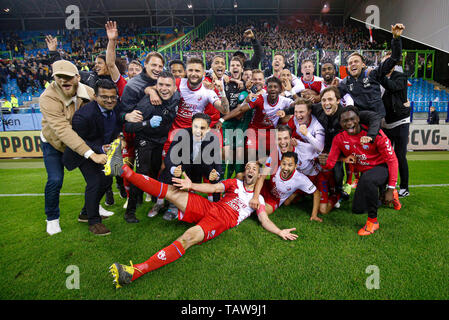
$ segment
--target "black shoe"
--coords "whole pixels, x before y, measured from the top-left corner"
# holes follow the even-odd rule
[[[85,213],[80,213],[78,219],[79,222],[87,223],[88,221],[88,215]],[[100,214],[101,219],[104,220],[110,218],[107,216],[101,216]]]
[[[107,190],[105,194],[105,204],[106,206],[110,206],[114,204],[115,203],[113,193],[112,188],[111,188]]]
[[[128,196],[125,188],[124,185],[119,185],[118,188],[120,193],[120,197],[124,199],[128,198],[126,197]]]
[[[86,213],[80,213],[78,219],[79,222],[84,222],[84,223],[88,222],[88,217]]]
[[[129,214],[125,213],[124,218],[126,222],[131,223],[139,223],[139,221],[136,217],[135,213],[133,213]]]

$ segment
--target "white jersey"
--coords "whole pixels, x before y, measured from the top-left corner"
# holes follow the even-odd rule
[[[212,90],[205,88],[202,84],[196,89],[191,89],[186,78],[180,78],[182,79],[177,79],[176,83],[181,96],[177,113],[174,123],[176,124],[175,127],[179,127],[184,128],[191,127],[192,122],[191,120],[193,116],[197,113],[202,113],[205,109],[209,103],[213,105],[219,99],[216,93]]]
[[[249,203],[253,196],[253,191],[246,190],[243,181],[236,179],[228,179],[221,182],[225,188],[225,192],[223,198],[216,203],[221,206],[222,206],[227,215],[231,219],[230,224],[233,225],[237,225],[244,220],[249,217],[254,210],[250,207]],[[265,202],[263,196],[259,195],[259,204],[265,206]]]
[[[299,132],[300,125],[294,116],[289,120],[288,125],[293,130],[293,137],[297,139],[298,144],[295,148],[295,151],[298,155],[298,167],[301,172],[308,176],[313,176],[318,174],[321,169],[316,159],[323,150],[325,142],[325,131],[323,127],[316,118],[315,116],[311,115],[310,121],[307,127],[307,135],[305,136]]]
[[[296,170],[294,172],[288,179],[283,179],[281,176],[281,168],[278,169],[275,175],[271,177],[270,182],[269,189],[274,198],[278,199],[279,203],[278,206],[281,206],[285,200],[289,198],[295,191],[300,190],[308,194],[312,194],[316,191],[316,187],[310,180],[310,179],[300,172]]]
[[[277,125],[279,118],[276,114],[279,110],[283,110],[289,107],[293,101],[292,99],[281,96],[279,96],[277,100],[274,104],[270,104],[267,99],[268,94],[263,93],[254,101],[249,101],[249,107],[256,110],[249,126],[250,128],[265,129],[274,129]]]
[[[292,85],[293,85],[292,91],[296,93],[297,95],[306,89],[310,89],[314,91],[318,94],[319,94],[321,89],[322,83],[325,80],[322,78],[314,75],[311,81],[305,81],[302,77],[296,79],[292,81]]]

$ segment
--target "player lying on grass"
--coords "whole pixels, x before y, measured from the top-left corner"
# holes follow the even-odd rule
[[[185,179],[173,178],[174,186],[165,184],[146,176],[135,173],[128,166],[124,164],[119,150],[108,155],[108,161],[105,167],[105,173],[127,178],[134,185],[146,192],[157,197],[163,197],[174,204],[181,212],[178,216],[178,220],[197,224],[190,228],[186,232],[170,245],[154,254],[151,258],[140,264],[128,266],[117,263],[110,266],[110,271],[113,276],[116,288],[120,288],[123,284],[128,284],[143,275],[178,259],[192,246],[212,239],[224,231],[236,226],[250,215],[254,211],[249,205],[255,183],[259,175],[259,166],[257,162],[248,162],[245,167],[244,180],[228,179],[216,184],[195,184],[185,175]],[[285,240],[295,240],[298,235],[290,233],[297,228],[280,230],[269,218],[265,210],[265,201],[260,195],[259,200],[261,204],[257,211],[258,219],[266,230],[278,235]],[[217,202],[212,202],[188,190],[203,193],[224,193],[223,198]]]
[[[385,190],[385,185],[389,184],[385,195],[385,200],[386,204],[393,203],[395,209],[399,210],[401,206],[399,202],[396,186],[398,169],[398,162],[390,141],[381,130],[372,143],[362,143],[361,138],[367,135],[366,129],[360,126],[359,110],[353,106],[348,106],[339,114],[340,124],[344,131],[336,135],[332,143],[332,146],[324,168],[329,170],[334,167],[341,153],[344,155],[346,163],[353,163],[356,170],[362,173],[353,197],[352,212],[358,214],[368,213],[368,219],[364,227],[358,231],[358,234],[363,236],[372,234],[379,229],[379,224],[377,220],[377,210],[379,206],[379,190]]]

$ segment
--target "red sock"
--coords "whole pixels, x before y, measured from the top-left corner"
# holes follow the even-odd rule
[[[181,257],[185,252],[185,250],[179,241],[175,241],[170,245],[154,254],[151,258],[144,262],[133,266],[139,270],[135,270],[132,280],[133,281],[143,275],[149,272],[159,268],[176,260]]]
[[[378,221],[377,222],[377,217],[375,218],[369,218],[368,216],[368,221],[372,222],[373,223],[377,223]]]
[[[141,190],[153,196],[160,198],[165,198],[168,189],[168,185],[160,182],[149,177],[144,175],[135,173],[128,165],[122,165],[123,172],[122,177],[128,179],[128,181],[137,187]]]

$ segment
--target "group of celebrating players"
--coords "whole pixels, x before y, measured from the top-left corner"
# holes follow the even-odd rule
[[[330,62],[321,64],[322,78],[315,76],[313,60],[301,61],[301,77],[296,77],[286,68],[284,56],[280,53],[274,54],[271,74],[258,69],[258,59],[247,60],[245,55],[238,50],[232,57],[227,71],[225,58],[218,54],[213,57],[210,70],[206,70],[202,59],[191,57],[187,61],[173,60],[168,63],[170,71],[164,71],[165,59],[157,52],[148,53],[143,68],[137,63],[127,82],[113,63],[118,32],[116,22],[107,22],[106,27],[109,42],[105,58],[97,57],[97,75],[109,77],[116,87],[95,83],[95,94],[99,97],[116,92],[118,97],[112,107],[98,102],[103,109],[115,109],[116,121],[122,125],[122,135],[104,148],[108,160],[103,159],[105,176],[116,176],[123,179],[128,198],[124,220],[130,223],[140,222],[136,216],[136,207],[142,192],[151,195],[155,203],[147,217],[155,217],[164,206],[164,200],[168,201],[168,209],[164,217],[196,224],[171,244],[159,251],[143,263],[129,266],[115,263],[109,268],[117,288],[179,258],[193,245],[213,239],[224,231],[236,226],[255,211],[263,228],[287,240],[296,240],[295,228],[281,230],[268,218],[281,206],[287,206],[311,195],[314,202],[310,220],[322,222],[321,216],[340,206],[340,201],[349,198],[343,189],[344,165],[348,179],[354,173],[360,174],[352,203],[352,211],[359,214],[368,213],[367,223],[357,232],[361,236],[368,236],[378,230],[377,211],[382,202],[399,210],[401,206],[396,189],[398,161],[390,141],[380,128],[385,109],[382,104],[379,79],[389,73],[401,58],[401,35],[404,28],[400,23],[392,26],[392,52],[374,69],[366,68],[363,55],[355,52],[348,57],[348,76],[343,80],[337,77],[335,66]],[[253,30],[246,30],[245,36],[256,44]],[[206,199],[197,193],[210,195]]]

